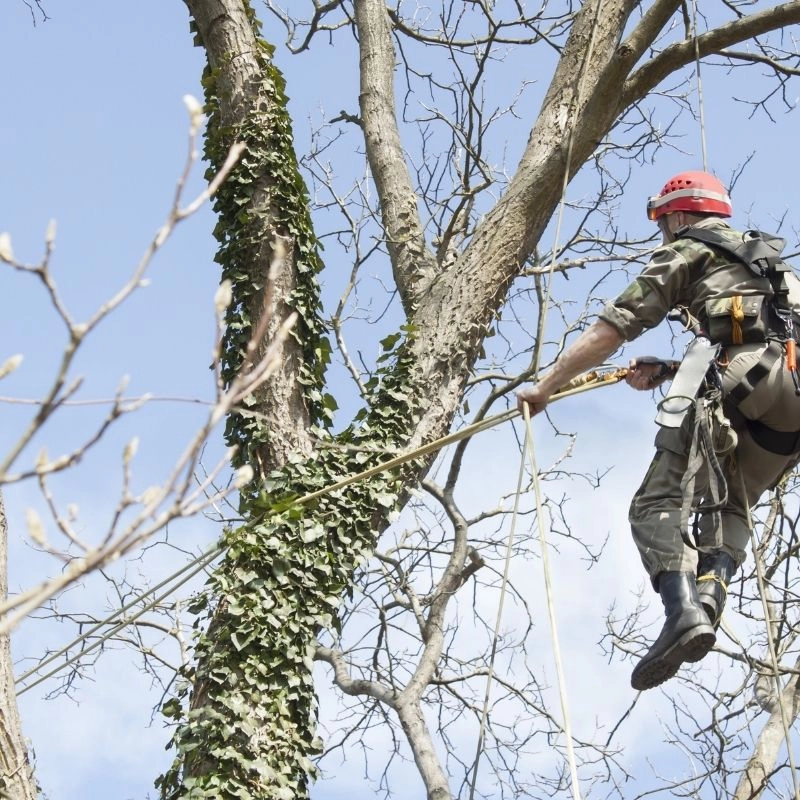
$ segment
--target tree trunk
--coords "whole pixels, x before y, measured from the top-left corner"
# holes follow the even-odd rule
[[[214,205],[226,234],[235,226],[237,235],[218,235],[221,245],[217,260],[223,264],[222,277],[231,280],[234,298],[228,310],[223,377],[228,381],[258,358],[303,296],[315,292],[315,264],[297,264],[303,245],[298,223],[298,200],[307,207],[307,198],[302,190],[299,197],[287,195],[297,189],[288,178],[297,166],[286,155],[286,148],[280,145],[285,126],[280,74],[268,72],[271,62],[255,32],[246,4],[238,0],[185,0],[208,60],[206,83],[213,98],[204,154],[213,165],[221,165],[231,145],[238,141],[247,144],[246,153],[216,196]],[[230,443],[239,446],[238,462],[252,465],[262,476],[283,464],[290,455],[308,455],[312,448],[307,428],[315,422],[304,399],[304,386],[320,381],[320,375],[307,373],[315,360],[305,349],[314,338],[318,324],[313,296],[307,303],[311,308],[300,317],[294,333],[283,344],[278,372],[244,403],[253,414],[243,426],[238,414],[226,429]],[[246,428],[246,436],[230,435],[237,428]],[[266,422],[259,422],[266,413],[270,416]],[[250,341],[258,331],[258,341]]]
[[[434,743],[418,702],[398,702],[395,709],[401,724],[413,753],[414,759],[425,786],[428,800],[452,800],[447,777],[441,766],[440,762],[435,750]]]

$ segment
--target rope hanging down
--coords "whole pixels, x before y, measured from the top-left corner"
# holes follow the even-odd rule
[[[695,69],[698,97],[698,106],[703,170],[708,172],[708,164],[704,110],[704,102],[701,77],[699,40],[697,30],[697,0],[692,0],[692,34],[694,43],[695,55]]]
[[[519,505],[522,495],[522,485],[525,472],[526,455],[530,438],[526,436],[524,441],[519,470],[513,510],[506,543],[506,548],[503,571],[493,636],[490,651],[486,684],[480,721],[478,739],[471,778],[469,800],[473,800],[476,786],[479,765],[484,746],[495,663],[500,628],[507,590],[513,543],[515,539],[517,522],[519,517]],[[528,420],[527,408],[525,415]]]
[[[479,728],[479,733],[470,785],[469,800],[473,800],[476,787],[479,764],[484,745],[497,647],[507,588],[513,544],[515,539],[526,459],[528,455],[535,491],[538,531],[544,569],[546,595],[553,647],[566,740],[567,758],[570,770],[572,791],[574,800],[580,800],[580,793],[565,686],[555,614],[551,575],[543,519],[543,507],[533,444],[533,431],[527,407],[524,407],[525,433],[515,498],[507,541],[497,612],[489,659],[486,686]],[[593,388],[618,382],[627,375],[627,368],[619,368],[606,372],[595,370],[575,378],[569,385],[552,396],[550,402]]]
[[[526,441],[530,443],[529,449],[530,463],[534,485],[537,514],[537,525],[543,565],[548,613],[553,644],[553,653],[558,681],[559,691],[567,753],[567,759],[570,770],[572,792],[575,800],[581,800],[580,787],[578,779],[566,690],[566,683],[563,670],[557,622],[555,614],[555,604],[543,513],[543,506],[533,443],[533,430],[526,407],[525,415],[526,431]]]
[[[480,721],[479,734],[470,787],[469,800],[473,800],[481,754],[483,750],[494,671],[499,631],[506,596],[513,544],[515,536],[527,456],[529,460],[535,489],[537,523],[543,563],[547,604],[563,720],[563,730],[566,741],[567,759],[570,771],[573,800],[581,800],[565,685],[556,617],[551,575],[543,517],[543,506],[534,451],[533,432],[528,409],[524,406],[525,431],[513,511],[508,536],[493,639],[490,653],[483,707]]]
[[[543,523],[540,490],[534,452],[532,430],[526,406],[525,411],[526,433],[520,470],[520,482],[524,468],[525,458],[529,443],[532,474],[536,495],[537,517],[542,557],[545,568],[545,581],[554,655],[558,679],[571,781],[571,789],[574,800],[581,798],[573,747],[560,654],[550,579],[548,555]],[[566,201],[566,194],[569,183],[577,116],[583,97],[585,78],[592,58],[602,4],[602,0],[596,0],[588,45],[584,53],[577,81],[573,105],[570,110],[565,162],[562,185],[550,262],[549,277],[542,302],[538,329],[541,334],[544,330],[550,299],[550,289],[559,246],[560,235]],[[508,544],[498,613],[491,653],[491,661],[487,678],[486,696],[481,721],[478,745],[470,789],[470,800],[474,797],[478,768],[488,712],[488,704],[493,676],[493,662],[498,636],[516,518],[521,484],[518,487]],[[541,348],[537,348],[532,374],[538,375]],[[623,369],[612,373],[611,380],[617,381],[625,377],[627,370]],[[564,395],[557,392],[550,401]]]
[[[749,504],[745,504],[749,534],[756,568],[757,582],[765,620],[768,649],[775,683],[780,714],[787,750],[787,754],[792,778],[795,800],[800,800],[800,782],[794,760],[790,738],[790,719],[784,704],[783,692],[780,683],[780,670],[772,630],[772,623],[767,595],[765,578],[757,547]],[[701,59],[697,26],[697,0],[692,0],[692,32],[695,54],[695,70],[698,98],[698,110],[703,169],[708,172],[708,163],[704,109],[704,100],[701,76]],[[742,473],[742,496],[747,497]]]

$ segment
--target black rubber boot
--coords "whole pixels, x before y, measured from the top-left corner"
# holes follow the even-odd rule
[[[683,663],[700,661],[715,644],[715,632],[700,601],[697,590],[695,575],[691,573],[675,572],[665,572],[660,574],[658,581],[658,589],[664,605],[666,621],[656,641],[634,669],[631,678],[631,686],[638,691],[656,687],[674,676]]]
[[[697,587],[700,601],[706,611],[708,617],[715,629],[719,624],[727,595],[728,585],[738,569],[735,560],[727,553],[722,550],[717,552],[701,556],[698,570]]]

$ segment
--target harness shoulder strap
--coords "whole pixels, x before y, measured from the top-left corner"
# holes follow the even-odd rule
[[[766,276],[773,271],[784,272],[790,268],[781,260],[780,255],[786,244],[786,240],[773,234],[755,230],[749,230],[743,233],[740,241],[732,241],[715,230],[687,226],[677,231],[676,236],[689,238],[716,247],[744,264],[757,276]]]
[[[679,238],[689,238],[715,247],[745,265],[755,276],[768,278],[773,290],[772,305],[779,319],[787,326],[791,326],[793,317],[797,321],[788,298],[789,292],[785,275],[793,270],[780,256],[787,241],[776,235],[756,230],[750,230],[743,233],[739,241],[730,239],[715,230],[688,226],[676,232]],[[760,359],[726,395],[726,411],[732,419],[739,418],[739,426],[745,425],[756,443],[769,452],[785,456],[800,455],[800,431],[789,432],[777,431],[756,420],[745,418],[738,410],[738,406],[770,371],[783,352],[782,346],[776,340],[771,340]]]
[[[774,234],[753,229],[742,233],[740,241],[733,241],[715,230],[696,227],[685,226],[677,231],[677,236],[689,238],[716,247],[747,266],[755,276],[768,278],[773,291],[773,305],[782,319],[787,320],[792,313],[791,305],[788,298],[789,292],[785,275],[793,269],[781,258],[781,254],[786,245],[786,240]]]

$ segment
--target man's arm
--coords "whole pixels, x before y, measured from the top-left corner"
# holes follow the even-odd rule
[[[527,403],[531,414],[537,414],[545,408],[551,395],[582,373],[603,363],[615,351],[626,341],[616,328],[601,319],[597,319],[560,356],[550,370],[540,377],[537,383],[520,391],[517,395],[517,407],[522,410],[523,404]]]

